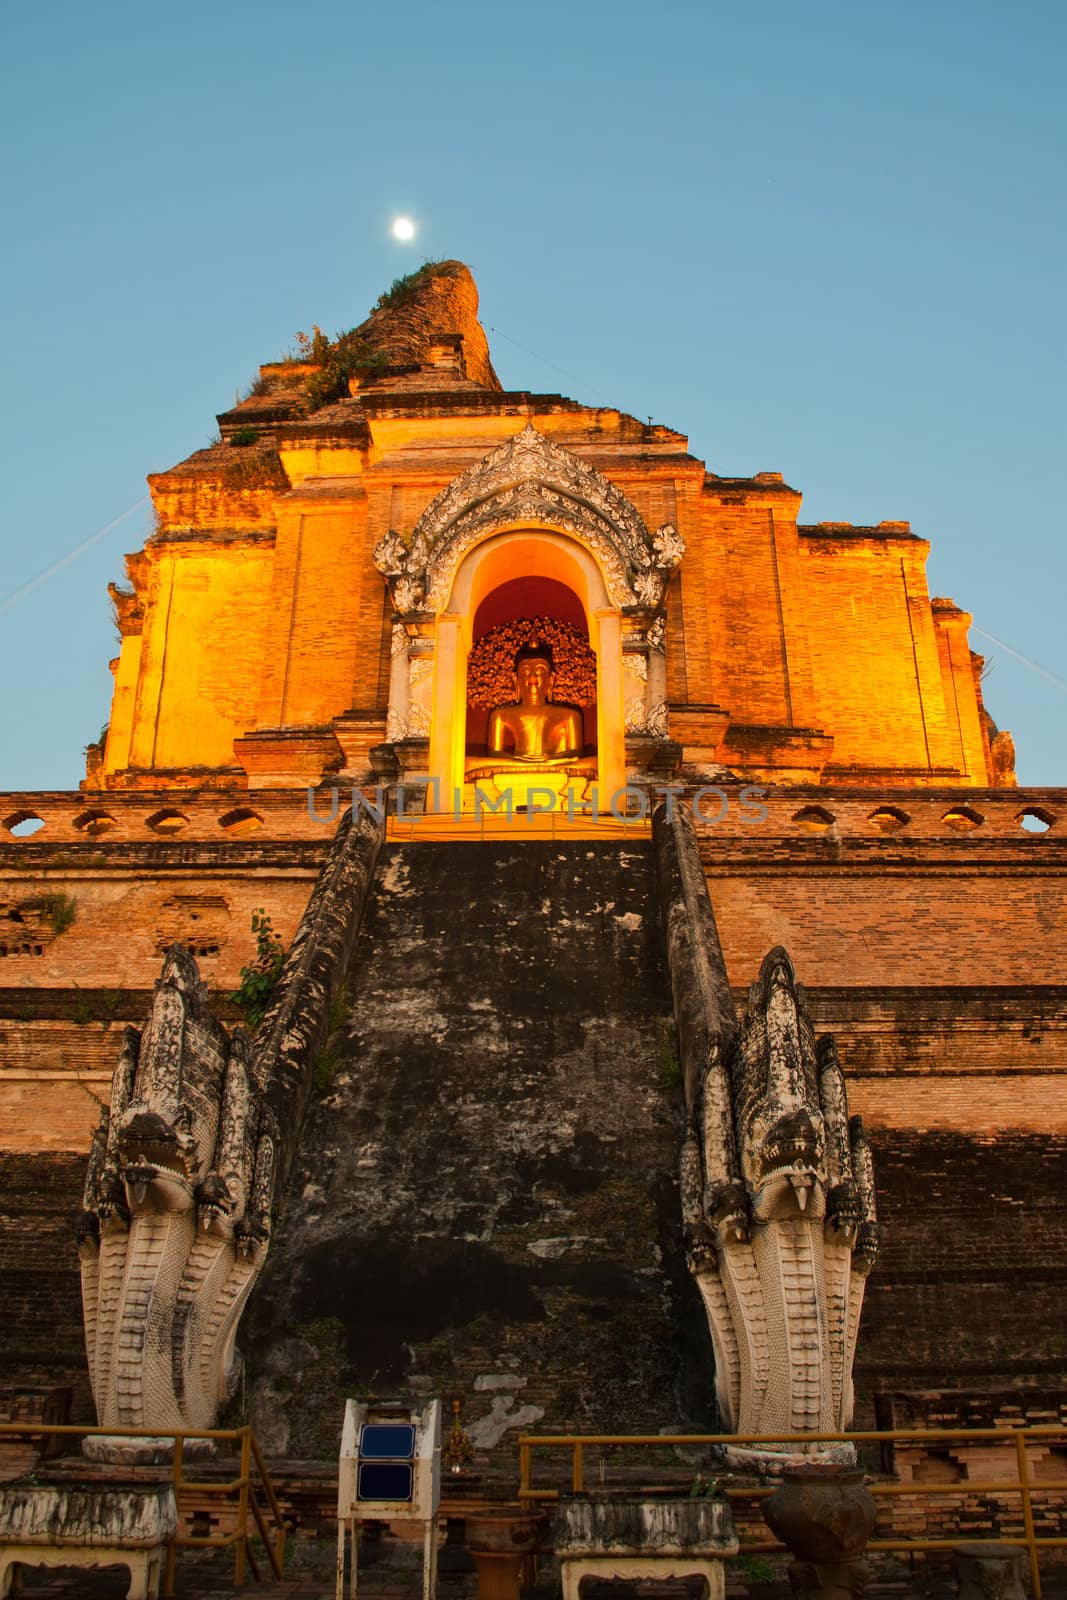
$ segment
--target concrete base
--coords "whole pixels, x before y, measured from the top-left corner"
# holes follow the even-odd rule
[[[0,1549],[0,1600],[6,1600],[18,1583],[20,1569],[24,1567],[75,1567],[85,1570],[124,1564],[130,1571],[130,1579],[127,1591],[127,1600],[157,1600],[166,1551],[165,1544],[149,1549],[63,1547],[53,1548],[32,1544],[11,1545],[5,1543]]]
[[[808,1450],[790,1450],[786,1447],[779,1450],[727,1445],[724,1454],[727,1466],[735,1471],[770,1478],[780,1478],[784,1467],[815,1465],[830,1465],[855,1468],[857,1460],[855,1446],[847,1441],[839,1444],[821,1446]]]
[[[88,1435],[82,1442],[82,1453],[86,1459],[98,1463],[127,1467],[169,1464],[173,1461],[175,1449],[174,1439],[170,1436],[150,1437],[132,1437],[121,1435]],[[217,1453],[215,1442],[210,1439],[187,1438],[184,1443],[183,1460],[188,1462],[214,1459]]]
[[[593,1578],[600,1582],[616,1580],[636,1581],[647,1579],[658,1581],[699,1575],[705,1580],[705,1600],[723,1600],[725,1592],[724,1564],[721,1558],[704,1558],[681,1555],[673,1556],[644,1556],[606,1555],[602,1556],[561,1557],[560,1562],[563,1600],[580,1600],[580,1585],[585,1578]]]

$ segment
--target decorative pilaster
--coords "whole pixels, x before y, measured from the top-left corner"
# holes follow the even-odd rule
[[[407,630],[401,622],[394,622],[392,629],[388,712],[386,724],[386,739],[390,742],[406,738],[408,730],[409,690],[409,638]]]

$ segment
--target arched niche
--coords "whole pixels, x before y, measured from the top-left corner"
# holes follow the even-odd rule
[[[473,614],[471,633],[472,642],[468,655],[466,725],[466,752],[468,765],[473,758],[486,759],[490,708],[474,704],[475,693],[473,676],[475,657],[488,638],[501,629],[526,632],[521,625],[539,617],[548,619],[549,645],[554,624],[560,624],[590,649],[587,616],[580,598],[570,586],[555,578],[529,574],[509,578],[488,592]],[[594,674],[590,696],[568,691],[568,673],[557,652],[555,698],[578,706],[583,716],[586,753],[595,756],[597,724]],[[493,652],[493,661],[510,668],[514,652]]]
[[[597,657],[597,693],[596,716],[597,780],[601,795],[607,799],[625,784],[625,758],[622,668],[622,619],[620,609],[611,603],[605,576],[596,558],[573,537],[551,528],[515,528],[496,532],[468,552],[457,565],[448,600],[436,618],[429,758],[430,776],[438,780],[441,806],[451,807],[453,793],[463,786],[465,769],[467,684],[466,666],[473,639],[474,619],[491,593],[520,578],[545,579],[563,584],[576,598],[584,615],[590,644]]]

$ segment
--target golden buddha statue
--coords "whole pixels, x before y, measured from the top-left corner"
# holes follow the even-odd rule
[[[584,739],[582,712],[574,706],[552,702],[551,695],[554,679],[551,649],[535,639],[521,648],[514,659],[517,700],[497,707],[491,712],[488,725],[488,750],[497,771],[505,763],[515,762],[527,766],[552,766],[581,757]]]

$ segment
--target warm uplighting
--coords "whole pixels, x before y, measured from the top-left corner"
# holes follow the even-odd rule
[[[405,216],[398,216],[393,221],[391,230],[394,238],[402,242],[409,242],[414,239],[416,230],[414,221],[410,218]]]
[[[947,826],[958,832],[968,832],[981,825],[984,821],[983,815],[972,808],[965,805],[950,808],[941,819]]]

